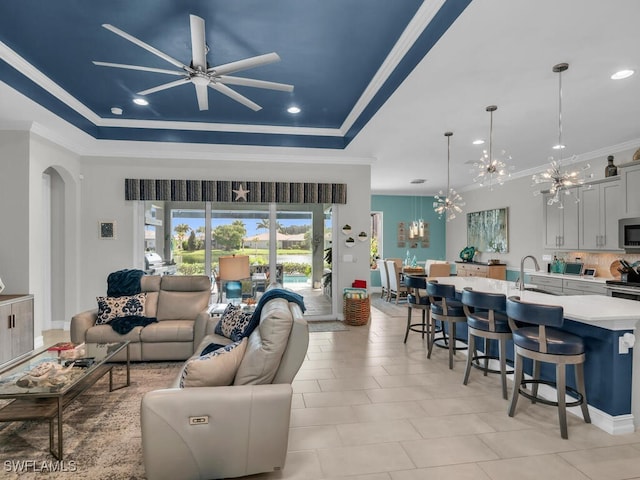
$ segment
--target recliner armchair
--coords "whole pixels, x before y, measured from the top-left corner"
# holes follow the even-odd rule
[[[249,368],[260,367],[251,355],[261,348],[269,348],[267,336],[272,327],[260,328],[268,315],[278,322],[291,322],[291,331],[274,378],[269,384],[252,384],[227,386],[179,388],[179,375],[170,388],[149,392],[144,395],[141,406],[141,416],[143,459],[148,480],[179,479],[186,480],[238,477],[264,472],[281,470],[285,464],[288,442],[291,403],[293,390],[291,384],[306,355],[308,343],[308,329],[299,306],[279,298],[269,300],[262,311],[260,324],[249,337],[246,351],[236,377],[236,383],[245,363]],[[210,342],[217,342],[222,339],[214,334],[206,337],[196,350],[195,356]],[[246,366],[242,376],[246,377]]]

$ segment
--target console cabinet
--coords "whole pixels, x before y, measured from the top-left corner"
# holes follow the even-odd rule
[[[506,264],[491,265],[472,263],[461,263],[456,262],[456,270],[457,276],[464,277],[477,277],[490,278],[502,280],[506,279]]]
[[[34,330],[33,295],[0,295],[0,364],[6,363],[34,349]]]
[[[619,178],[613,178],[585,187],[580,187],[579,224],[580,228],[579,235],[579,248],[589,250],[618,250],[618,220],[621,215],[621,187]]]

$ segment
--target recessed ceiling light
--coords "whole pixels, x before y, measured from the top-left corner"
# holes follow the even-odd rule
[[[556,150],[558,150],[566,148],[565,145],[554,145],[552,148]]]
[[[149,103],[146,99],[137,97],[139,98],[134,98],[133,102],[138,105],[145,106],[149,104]]]
[[[122,115],[123,113],[123,109],[118,107],[112,107],[111,109],[111,113],[115,115]]]
[[[618,80],[627,78],[631,76],[635,73],[634,70],[626,69],[627,70],[622,70],[615,73],[610,77],[611,79]]]
[[[485,141],[481,139],[477,139],[472,142],[474,146],[475,145],[481,145],[485,143]]]
[[[292,106],[287,109],[287,110],[289,113],[294,114],[300,113],[301,109],[299,107],[295,106]]]

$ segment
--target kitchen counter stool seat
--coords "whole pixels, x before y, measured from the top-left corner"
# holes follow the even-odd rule
[[[441,330],[436,330],[434,323],[431,319],[430,312],[430,303],[429,298],[426,293],[426,285],[427,281],[425,276],[419,276],[405,275],[405,284],[408,288],[407,303],[408,308],[407,323],[404,340],[406,342],[410,331],[421,333],[423,340],[427,335],[427,345],[429,345],[432,336]],[[413,309],[421,310],[421,323],[412,323],[412,315]]]
[[[507,382],[506,375],[514,372],[506,370],[506,343],[511,337],[511,331],[506,314],[506,295],[475,291],[468,287],[464,287],[461,299],[467,320],[468,330],[468,343],[469,353],[467,360],[463,384],[467,386],[472,366],[483,370],[485,376],[489,373],[497,373],[501,374],[502,394],[504,399],[508,399],[507,392]],[[498,358],[489,354],[489,340],[498,340]],[[484,339],[484,355],[478,355],[476,344],[476,337]],[[499,360],[499,370],[489,369],[489,360]],[[484,360],[484,366],[480,365],[479,360]]]
[[[446,345],[449,351],[449,368],[453,369],[453,358],[457,350],[467,349],[467,345],[461,346],[457,346],[456,337],[456,324],[460,322],[466,322],[467,318],[464,312],[463,306],[461,302],[455,299],[455,286],[448,284],[441,284],[434,280],[427,282],[427,293],[431,304],[430,311],[432,322],[440,321],[443,327],[442,332]],[[430,358],[433,346],[437,340],[433,334],[429,343],[427,358]],[[444,326],[446,322],[448,329],[448,334],[445,333]]]
[[[584,375],[585,348],[583,338],[561,330],[564,319],[563,308],[560,306],[533,304],[520,301],[519,297],[508,297],[506,304],[506,310],[513,333],[515,364],[514,387],[508,414],[514,417],[519,394],[533,401],[558,407],[559,422],[562,438],[568,439],[566,406],[580,406],[585,423],[591,423],[587,402]],[[537,396],[537,388],[540,383],[557,387],[557,401],[551,401]],[[556,377],[555,382],[540,379],[540,362],[556,364]],[[523,363],[524,357],[533,360],[533,380],[524,380]],[[575,370],[576,388],[568,387],[566,383],[566,365],[574,365]],[[566,402],[566,392],[576,397],[576,401]],[[518,326],[515,322],[524,322],[530,325]],[[526,389],[526,384],[531,384],[531,394]]]

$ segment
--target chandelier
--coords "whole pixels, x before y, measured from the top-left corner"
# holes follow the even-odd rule
[[[419,200],[415,197],[413,198],[414,206],[414,219],[409,226],[409,237],[411,240],[418,239],[424,238],[425,224],[422,214],[422,199],[420,196]],[[413,184],[419,184],[424,183],[424,179],[417,179],[410,182]],[[417,212],[416,203],[418,200],[420,204],[420,213],[418,217]]]
[[[447,193],[445,197],[443,191],[440,191],[434,198],[433,206],[436,213],[440,219],[445,216],[447,222],[455,218],[457,213],[461,213],[462,211],[461,207],[465,205],[461,197],[454,189],[450,188],[450,174],[449,170],[450,158],[450,137],[454,134],[451,132],[447,132],[444,134],[447,138]]]
[[[539,195],[545,190],[549,191],[548,206],[558,202],[560,208],[564,208],[561,195],[569,195],[573,193],[577,203],[580,199],[571,188],[584,184],[585,180],[592,177],[592,174],[586,175],[583,173],[591,167],[587,164],[579,170],[572,171],[562,170],[562,151],[565,147],[562,141],[562,73],[568,69],[569,65],[565,63],[556,64],[552,69],[554,73],[558,73],[559,83],[559,91],[558,140],[558,144],[553,148],[559,150],[558,161],[551,157],[549,159],[550,163],[548,168],[543,173],[532,175],[533,187],[542,184],[548,184],[538,190],[534,191],[534,195]]]
[[[491,105],[486,107],[486,111],[490,113],[490,127],[489,150],[483,150],[483,154],[480,160],[474,163],[472,171],[477,174],[473,181],[478,182],[481,187],[487,185],[491,191],[495,183],[502,185],[506,179],[510,176],[506,162],[493,154],[493,112],[497,110],[497,106]],[[504,149],[501,153],[502,158],[506,156]],[[510,161],[511,157],[507,155],[506,160]]]

